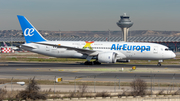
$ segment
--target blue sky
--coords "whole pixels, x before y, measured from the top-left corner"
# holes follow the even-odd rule
[[[16,15],[22,15],[26,17],[38,30],[52,30],[56,31],[60,30],[65,31],[105,31],[109,29],[112,30],[121,30],[116,24],[120,19],[120,15],[123,15],[123,13],[127,13],[130,17],[131,21],[135,23],[129,30],[151,30],[174,31],[180,31],[180,0],[0,0],[0,30],[21,29]]]

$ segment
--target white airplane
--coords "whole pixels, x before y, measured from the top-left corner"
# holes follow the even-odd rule
[[[0,47],[3,48],[10,48],[14,50],[20,49],[18,47],[14,46],[8,46],[3,40],[4,47]]]
[[[175,58],[176,56],[174,52],[172,51],[166,46],[159,44],[155,43],[135,42],[98,42],[90,41],[92,42],[86,41],[49,41],[44,38],[36,29],[24,16],[18,15],[17,14],[26,42],[26,43],[21,45],[22,48],[29,51],[49,56],[60,58],[76,58],[87,59],[87,60],[84,65],[91,64],[112,63],[120,62],[125,60],[127,61],[132,59],[135,60],[159,60],[157,65],[161,67],[161,62],[163,62],[163,60],[168,59]],[[91,59],[96,59],[96,61],[90,62]]]

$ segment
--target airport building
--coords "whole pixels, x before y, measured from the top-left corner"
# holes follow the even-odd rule
[[[175,52],[180,52],[180,38],[178,37],[128,37],[127,40],[127,42],[146,42],[157,43],[162,44],[167,46],[172,50]],[[109,37],[111,38],[105,37],[62,37],[61,40],[64,41],[105,41],[118,42],[123,41],[123,38],[121,37]],[[13,37],[15,38],[10,39],[12,38],[0,38],[1,46],[3,41],[10,45],[12,39],[13,44],[14,43],[16,43],[21,44],[25,42],[25,41],[24,37],[18,37],[20,38]],[[57,37],[44,37],[49,40],[59,41],[61,39]]]
[[[175,52],[180,52],[180,38],[178,37],[128,37],[128,33],[129,29],[133,24],[129,18],[131,18],[125,14],[127,13],[124,13],[124,15],[120,16],[120,20],[116,23],[121,29],[123,33],[122,37],[60,37],[62,38],[58,37],[44,37],[49,40],[53,40],[56,41],[54,40],[60,41],[58,40],[67,41],[105,41],[118,42],[122,41],[127,42],[144,42],[157,43],[167,46],[172,50]],[[25,42],[25,41],[24,37],[15,37],[11,38],[0,38],[0,43],[5,42],[9,45],[11,44],[9,43],[16,43],[21,44]],[[17,46],[17,45],[18,44],[14,45]]]

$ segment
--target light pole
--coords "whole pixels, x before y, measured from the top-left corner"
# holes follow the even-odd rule
[[[75,93],[76,91],[76,81],[77,75],[74,80],[75,84],[74,85]]]
[[[12,92],[12,84],[13,78],[12,76],[11,83],[11,94]]]
[[[54,83],[54,95],[55,93],[55,87],[56,79],[56,75],[55,77],[54,80],[55,78]]]
[[[155,83],[155,78],[156,74],[154,74],[153,83],[154,85]],[[155,87],[153,87],[153,90],[155,90]]]
[[[120,88],[120,77],[119,79],[119,90]]]
[[[95,80],[96,76],[94,76],[94,94],[96,92],[95,88],[96,84]]]
[[[114,80],[114,92],[116,92],[116,86],[115,82],[117,78],[116,79],[117,75],[115,75]]]
[[[152,96],[152,70],[151,72],[151,98]]]
[[[173,85],[173,89],[174,91],[174,87],[175,81],[174,83],[175,78],[175,74],[174,73],[172,80],[173,78],[173,83],[172,81]]]

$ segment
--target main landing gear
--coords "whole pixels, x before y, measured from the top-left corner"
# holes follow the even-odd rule
[[[100,65],[102,63],[98,62],[98,59],[95,60],[97,61],[90,61],[93,57],[92,56],[88,56],[86,59],[88,60],[83,64],[86,65]]]
[[[87,61],[83,64],[86,65],[100,65],[101,63],[97,61]]]
[[[157,66],[161,66],[161,64],[162,63],[158,62]]]
[[[161,62],[163,62],[163,60],[158,60],[158,62],[157,66],[161,66]]]

